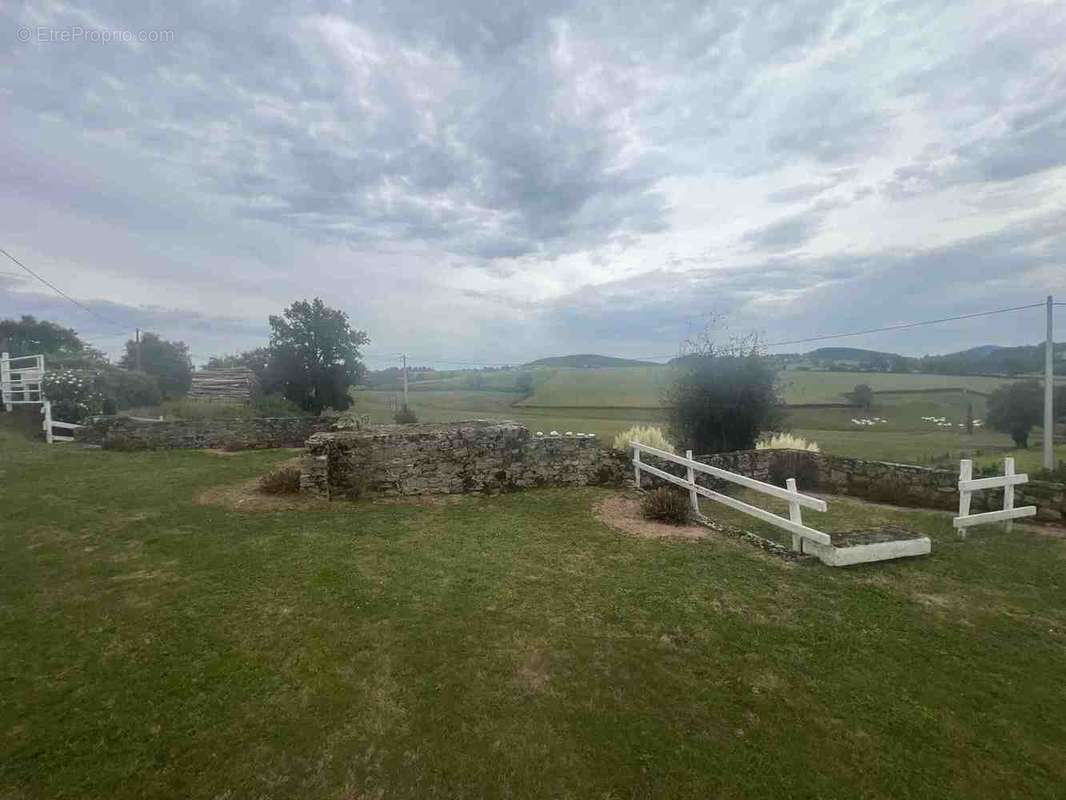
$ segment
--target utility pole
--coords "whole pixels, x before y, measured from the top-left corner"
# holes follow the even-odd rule
[[[135,367],[138,372],[142,371],[141,342],[141,332],[137,327],[135,337]]]
[[[408,404],[408,380],[407,367],[406,354],[403,354],[403,408],[407,410]]]
[[[1043,442],[1043,468],[1050,470],[1054,468],[1054,423],[1053,392],[1054,374],[1053,351],[1053,296],[1047,296],[1046,315],[1045,379],[1044,395]]]

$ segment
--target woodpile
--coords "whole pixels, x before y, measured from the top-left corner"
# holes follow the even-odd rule
[[[253,398],[258,389],[258,382],[254,372],[246,367],[219,369],[206,369],[193,373],[189,396],[193,398],[215,400],[247,402]]]

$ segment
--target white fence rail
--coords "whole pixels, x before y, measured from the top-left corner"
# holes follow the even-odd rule
[[[960,461],[960,478],[958,484],[960,496],[959,515],[953,519],[954,528],[962,528],[993,522],[1006,521],[1008,530],[1012,528],[1011,520],[1035,515],[1037,511],[1035,506],[1014,507],[1014,486],[1029,482],[1027,474],[1015,474],[1014,459],[1008,456],[1004,461],[1004,475],[973,480],[973,461],[966,459]],[[971,495],[974,491],[1003,488],[1003,510],[974,514],[970,514]]]
[[[0,393],[6,411],[12,411],[14,405],[39,404],[43,401],[42,384],[44,373],[44,355],[25,356],[12,358],[8,353],[1,353],[0,358]]]
[[[73,442],[75,438],[71,435],[53,433],[55,428],[73,433],[75,429],[83,427],[82,425],[60,421],[52,419],[51,408],[51,402],[45,399],[42,403],[41,412],[44,418],[42,425],[45,435],[46,441],[51,444],[55,442]]]
[[[633,461],[636,484],[640,487],[642,471],[682,487],[688,490],[694,511],[699,512],[698,497],[704,497],[750,515],[788,531],[792,534],[792,545],[794,550],[802,552],[802,540],[807,539],[822,545],[831,545],[831,540],[828,534],[803,525],[801,508],[805,507],[822,512],[827,510],[826,501],[797,492],[795,479],[788,479],[786,489],[693,460],[691,450],[683,457],[634,441],[630,445],[634,451]],[[789,518],[785,518],[766,510],[696,484],[696,471],[789,502]],[[641,452],[686,467],[686,478],[679,477],[642,461]]]

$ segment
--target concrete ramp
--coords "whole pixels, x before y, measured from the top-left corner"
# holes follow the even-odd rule
[[[803,552],[814,555],[828,566],[844,566],[925,555],[931,553],[931,542],[928,537],[897,526],[883,526],[875,529],[830,533],[831,543],[827,545],[807,540],[803,541]]]

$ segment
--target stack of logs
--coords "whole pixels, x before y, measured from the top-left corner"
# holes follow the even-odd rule
[[[254,397],[258,388],[258,383],[254,372],[246,367],[219,369],[208,369],[194,372],[189,396],[194,398],[229,401],[248,402]]]

